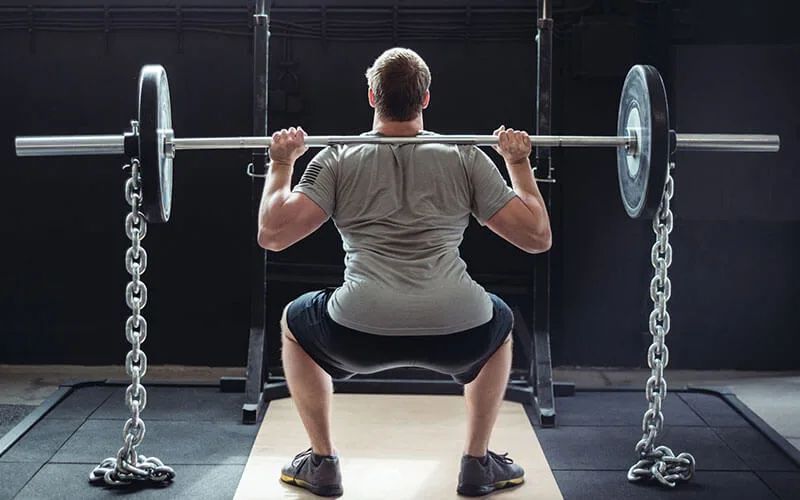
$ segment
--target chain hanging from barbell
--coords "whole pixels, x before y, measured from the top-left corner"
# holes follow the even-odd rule
[[[681,453],[676,456],[672,450],[666,446],[656,446],[655,441],[664,424],[662,405],[667,395],[667,383],[663,373],[669,361],[669,352],[665,339],[670,329],[670,317],[666,307],[671,295],[671,282],[668,276],[668,269],[672,262],[672,248],[669,242],[669,236],[673,227],[673,214],[669,205],[674,193],[674,179],[668,172],[665,191],[658,211],[653,220],[653,229],[656,235],[656,240],[651,252],[651,261],[654,268],[654,276],[650,284],[650,295],[655,307],[649,317],[649,329],[654,341],[648,350],[648,364],[651,369],[651,374],[646,385],[646,397],[648,401],[648,409],[644,416],[642,425],[643,437],[634,448],[641,459],[628,470],[628,480],[633,482],[645,479],[654,480],[665,486],[675,487],[678,482],[690,480],[695,470],[695,458],[688,453]],[[675,163],[671,163],[669,167],[671,171]]]
[[[139,160],[135,159],[124,168],[130,168],[131,176],[125,183],[125,197],[132,210],[125,218],[125,233],[131,241],[131,247],[126,251],[125,260],[126,269],[132,277],[125,291],[126,302],[132,313],[125,324],[125,335],[132,348],[126,356],[125,367],[127,375],[131,377],[131,383],[125,391],[125,402],[132,415],[124,424],[123,433],[124,444],[115,457],[108,457],[90,473],[90,482],[104,482],[111,486],[119,486],[128,485],[134,482],[149,482],[161,485],[168,483],[176,476],[173,469],[165,465],[158,458],[139,455],[137,449],[144,437],[146,429],[144,421],[139,417],[147,403],[147,392],[141,381],[147,370],[147,358],[141,347],[147,336],[147,322],[141,313],[147,302],[147,286],[140,280],[147,267],[147,254],[141,243],[147,232],[147,223],[140,211],[142,196]]]

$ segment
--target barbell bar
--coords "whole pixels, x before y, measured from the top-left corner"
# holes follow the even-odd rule
[[[17,155],[21,157],[87,155],[124,155],[125,135],[88,135],[84,136],[58,136],[18,137],[15,142]],[[775,135],[737,134],[676,134],[675,143],[676,149],[698,151],[757,152],[775,152],[780,150],[780,137]],[[400,137],[372,136],[344,136],[307,136],[304,143],[311,148],[338,145],[373,144],[450,144],[484,146],[497,146],[498,138],[493,135],[451,135]],[[163,141],[164,154],[174,156],[174,150],[251,149],[269,148],[272,144],[272,137],[240,137],[168,138],[170,131],[165,131]],[[542,147],[629,147],[636,144],[636,136],[530,136],[532,145]]]
[[[669,129],[669,116],[664,83],[658,71],[653,66],[635,65],[627,74],[623,87],[618,116],[617,136],[531,136],[532,145],[542,147],[617,147],[618,176],[621,195],[626,212],[633,218],[654,215],[661,201],[672,155],[676,150],[736,152],[777,152],[780,148],[780,137],[776,135],[738,134],[681,134]],[[176,138],[172,126],[170,93],[166,72],[161,65],[147,65],[142,68],[139,80],[139,118],[133,122],[131,131],[122,135],[92,135],[17,137],[15,143],[17,156],[125,155],[139,159],[142,182],[142,211],[149,222],[168,222],[171,213],[172,165],[177,150],[236,149],[259,149],[272,147],[272,137],[232,137]],[[306,136],[305,143],[310,147],[325,147],[335,145],[376,144],[448,144],[492,146],[499,142],[495,135],[428,135],[411,137],[359,136]]]

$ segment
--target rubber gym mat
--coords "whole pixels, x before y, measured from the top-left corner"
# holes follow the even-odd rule
[[[707,394],[699,393],[677,393],[675,396],[687,404],[705,424],[715,427],[753,427],[741,414],[731,411],[731,407],[719,397],[711,397]],[[670,420],[672,420],[672,397],[664,402],[670,413]]]
[[[181,421],[185,420],[217,422],[221,421],[236,422],[240,417],[242,403],[244,399],[241,394],[233,393],[222,393],[211,391],[206,387],[187,386],[178,391],[170,387],[154,386],[147,389],[148,395],[148,404],[144,414],[147,420],[162,420]],[[124,404],[125,388],[117,388],[98,410],[91,417],[101,419],[118,418],[128,412]]]
[[[601,471],[555,470],[554,474],[561,488],[565,499],[574,500],[662,500],[666,499],[697,500],[723,499],[728,500],[773,500],[777,498],[797,498],[795,497],[777,497],[757,475],[749,472],[717,472],[711,471],[703,472],[689,482],[670,489],[648,484],[628,484],[623,471]]]
[[[7,432],[28,414],[34,407],[26,405],[0,404],[0,436],[4,435]]]
[[[563,470],[626,470],[638,460],[634,452],[635,445],[642,436],[641,427],[574,427],[541,428],[538,433],[539,439],[553,468]],[[711,429],[702,427],[673,427],[666,428],[656,443],[669,445],[676,453],[686,450],[696,455],[700,466],[708,470],[747,470],[747,466]]]
[[[758,476],[769,485],[769,486],[779,497],[784,499],[800,497],[800,472],[759,472]]]
[[[43,464],[40,463],[27,462],[29,463],[0,463],[0,499],[10,499],[14,497],[37,472]]]
[[[74,391],[47,414],[47,417],[51,419],[86,419],[102,405],[111,395],[120,390],[114,387],[102,386],[96,387],[85,387],[80,390]],[[160,404],[155,401],[154,404]]]
[[[641,419],[647,404],[643,392],[626,390],[578,391],[575,396],[556,399],[558,428],[535,427],[538,440],[565,499],[653,499],[657,498],[751,500],[800,498],[800,453],[733,397],[710,391],[672,391],[664,403],[665,429],[656,442],[670,447],[676,452],[692,452],[698,464],[694,479],[671,490],[651,483],[628,483],[625,472],[636,460],[634,447],[641,435]],[[88,484],[88,473],[104,459],[115,454],[122,443],[122,427],[128,416],[121,399],[125,384],[100,382],[65,386],[0,439],[0,499],[101,498],[119,497],[121,491]],[[242,394],[220,393],[218,385],[174,385],[149,383],[148,404],[142,415],[148,430],[139,451],[146,456],[155,456],[176,469],[176,480],[166,487],[125,490],[128,498],[181,498],[231,499],[235,494],[258,431],[258,425],[241,425]],[[393,427],[399,440],[403,438],[399,422],[394,422]],[[294,490],[292,498],[308,498]],[[370,422],[380,416],[369,415]]]
[[[14,447],[0,457],[0,462],[32,462],[43,463],[48,461],[70,438],[84,422],[83,420],[71,419],[53,419],[45,418],[27,433],[23,439],[16,443]]]
[[[220,422],[148,420],[144,412],[142,416],[147,427],[145,439],[139,449],[146,456],[155,456],[162,459],[168,465],[174,464],[221,465],[245,464],[255,433],[252,428],[234,421]],[[50,462],[73,463],[84,463],[114,455],[122,444],[122,428],[123,420],[92,420],[85,422],[53,456]]]
[[[627,469],[636,461],[634,447],[642,435],[641,422],[647,403],[643,391],[617,390],[578,391],[575,398],[557,398],[558,427],[539,429],[537,434],[565,499],[649,499],[673,497],[683,499],[800,499],[800,453],[730,394],[708,390],[672,391],[665,400],[663,408],[665,425],[655,444],[669,446],[675,453],[688,452],[695,456],[697,469],[693,480],[668,490],[652,483],[631,483],[626,480]],[[695,417],[686,413],[687,408]]]
[[[87,483],[88,471],[92,466],[88,464],[58,464],[48,463],[36,474],[14,498],[16,500],[34,500],[53,499],[88,500],[125,497],[138,499],[205,500],[230,500],[234,495],[236,485],[244,467],[243,465],[181,465],[175,481],[170,485],[161,488],[135,489],[124,494],[119,490],[113,490],[100,486],[92,486]]]
[[[557,399],[557,422],[559,426],[640,426],[647,403],[643,391],[615,392],[611,398],[607,392],[584,392],[578,397],[566,397]],[[704,422],[690,406],[674,394],[669,394],[663,403],[664,407],[665,417],[669,425],[692,426],[705,426]]]

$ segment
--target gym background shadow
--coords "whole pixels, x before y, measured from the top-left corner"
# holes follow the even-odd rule
[[[670,96],[672,126],[684,132],[781,134],[780,154],[679,153],[676,159],[674,213],[670,349],[672,368],[783,370],[800,368],[800,356],[793,347],[800,304],[798,173],[800,54],[794,2],[621,2],[557,1],[554,58],[553,131],[558,134],[615,134],[619,93],[627,69],[634,63],[652,63],[662,71]],[[129,244],[123,229],[125,213],[123,159],[108,157],[16,158],[12,138],[21,135],[122,133],[136,115],[136,82],[141,65],[158,62],[167,68],[172,93],[173,121],[177,137],[250,135],[252,124],[252,44],[248,7],[205,1],[192,3],[221,9],[212,15],[184,5],[180,29],[175,22],[177,2],[160,1],[158,8],[125,13],[114,11],[135,1],[83,1],[77,14],[47,13],[47,7],[67,3],[39,0],[29,18],[27,7],[0,1],[0,89],[5,97],[0,150],[0,236],[3,267],[0,299],[0,363],[120,364],[127,349],[123,329],[126,317],[124,252]],[[296,26],[321,22],[321,9],[349,2],[298,1],[307,13],[273,10],[270,69],[271,101],[270,130],[300,123],[311,134],[358,134],[371,126],[363,70],[390,45],[411,46],[429,62],[433,75],[431,106],[425,115],[426,128],[443,133],[487,134],[500,124],[534,131],[536,74],[535,14],[509,10],[530,8],[530,1],[504,2],[505,7],[466,23],[466,3],[476,12],[494,2],[432,1],[424,5],[447,7],[453,12],[434,32],[421,30],[426,14],[400,14],[401,30],[378,28],[299,32]],[[173,217],[167,225],[151,225],[143,244],[150,258],[143,279],[149,290],[147,352],[151,364],[245,365],[249,322],[251,217],[249,151],[179,152],[176,159]],[[649,221],[628,219],[619,201],[614,150],[575,149],[555,151],[552,339],[555,364],[632,367],[645,365],[653,235]],[[538,262],[473,223],[461,249],[471,272],[516,280],[531,277]],[[269,259],[284,264],[342,265],[341,243],[330,222],[307,240]],[[269,361],[277,363],[278,313],[285,304],[314,283],[269,282]],[[328,15],[328,27],[349,21],[384,21],[390,8],[369,13]],[[510,299],[530,314],[532,298],[525,293]],[[297,164],[295,181],[313,154],[312,150]],[[110,31],[104,31],[104,5],[112,15]],[[393,6],[393,1],[374,1],[374,7]]]

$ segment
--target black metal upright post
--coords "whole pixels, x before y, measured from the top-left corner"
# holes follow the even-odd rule
[[[555,425],[555,412],[550,341],[550,321],[551,263],[550,252],[537,256],[534,276],[533,347],[532,360],[529,377],[535,391],[534,403],[541,424],[547,426]],[[538,43],[537,66],[537,112],[536,131],[537,135],[551,135],[552,77],[552,47],[553,21],[548,0],[538,0],[537,39]],[[535,153],[535,171],[537,178],[546,182],[540,183],[540,190],[548,210],[551,210],[553,171],[550,147],[537,147]]]
[[[251,264],[251,315],[245,390],[245,402],[243,406],[243,423],[250,424],[257,422],[262,403],[262,392],[265,379],[269,375],[264,373],[264,361],[266,353],[266,334],[267,252],[258,245],[254,229],[253,234]],[[254,13],[253,34],[254,71],[253,76],[253,99],[254,113],[253,130],[254,136],[267,136],[268,105],[269,36],[269,17],[271,0],[257,0]],[[258,209],[263,189],[262,175],[266,174],[268,158],[266,150],[254,150],[252,158],[252,170],[255,175],[252,179],[252,228],[257,227]]]

